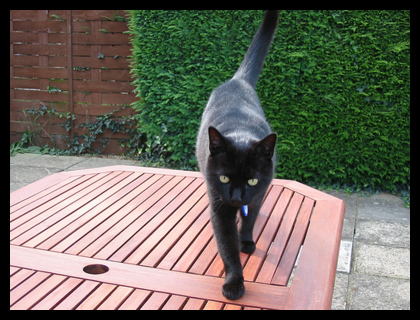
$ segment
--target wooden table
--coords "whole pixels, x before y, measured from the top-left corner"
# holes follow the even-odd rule
[[[274,180],[268,191],[254,230],[257,248],[252,255],[242,254],[246,292],[243,297],[235,301],[227,300],[220,291],[224,282],[223,265],[218,254],[209,217],[208,198],[201,173],[129,166],[113,166],[79,171],[56,173],[11,193],[10,238],[10,309],[329,309],[331,304],[345,205],[343,201],[294,181]]]

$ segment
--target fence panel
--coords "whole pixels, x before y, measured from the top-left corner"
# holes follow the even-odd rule
[[[127,14],[122,10],[10,10],[10,143],[19,141],[25,131],[39,134],[34,135],[31,142],[40,146],[48,145],[66,150],[68,142],[87,133],[86,127],[80,125],[89,122],[94,122],[96,117],[120,108],[132,102],[136,99],[132,91],[129,63],[127,57],[131,54],[129,36],[123,32],[128,30],[127,23],[124,19]],[[117,133],[111,134],[106,132],[94,143],[93,148],[101,148],[103,139],[108,139],[103,153],[119,153],[123,152],[117,139],[128,138],[127,134]],[[45,105],[49,111],[53,109],[57,112],[75,114],[75,120],[65,127],[67,119],[50,113],[31,115],[24,111],[35,108],[42,109]],[[124,116],[132,114],[131,107],[120,111],[115,115]]]

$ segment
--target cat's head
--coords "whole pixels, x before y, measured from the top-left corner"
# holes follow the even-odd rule
[[[273,177],[275,157],[275,148],[277,135],[274,133],[270,134],[260,141],[251,140],[245,145],[238,146],[230,139],[222,135],[218,130],[213,127],[209,127],[209,147],[210,153],[207,165],[206,176],[208,187],[212,197],[220,199],[224,204],[237,207],[250,204],[255,197],[265,193]]]

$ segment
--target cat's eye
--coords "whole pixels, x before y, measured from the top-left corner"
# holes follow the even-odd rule
[[[227,176],[221,175],[220,174],[219,178],[221,182],[225,184],[228,183],[229,183],[230,180]]]
[[[258,184],[258,179],[250,179],[249,178],[248,183],[250,186],[254,186]]]

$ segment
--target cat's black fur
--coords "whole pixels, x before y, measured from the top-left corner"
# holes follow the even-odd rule
[[[252,236],[253,228],[265,194],[274,174],[276,137],[266,120],[256,92],[255,87],[278,23],[278,11],[269,10],[265,14],[263,21],[250,46],[241,65],[232,79],[216,88],[212,93],[204,111],[197,139],[196,152],[199,168],[205,178],[210,202],[212,223],[219,253],[224,263],[226,278],[222,290],[225,297],[229,299],[239,299],[245,291],[240,255],[240,251],[251,254],[256,248]],[[236,224],[237,210],[241,211],[239,233]],[[242,211],[242,205],[248,205],[248,217]]]

